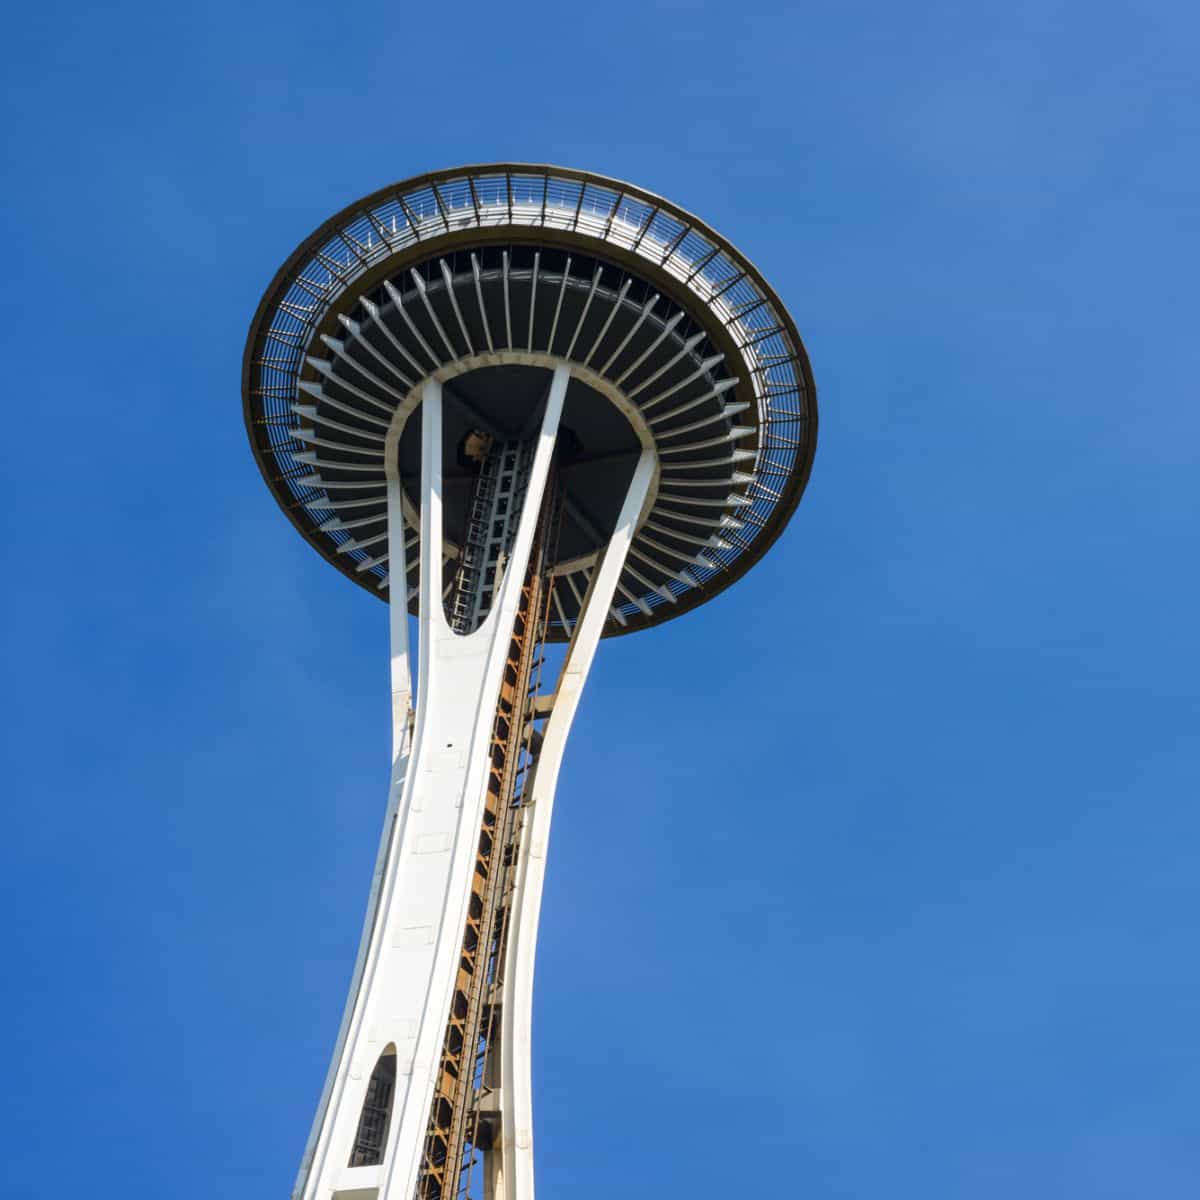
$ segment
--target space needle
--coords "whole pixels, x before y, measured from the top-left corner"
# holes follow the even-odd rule
[[[534,1200],[530,1049],[534,958],[556,782],[583,685],[602,638],[631,633],[682,614],[730,586],[773,544],[799,502],[814,458],[817,418],[812,372],[794,322],[758,271],[713,229],[662,198],[611,178],[556,167],[497,164],[434,172],[377,191],[332,217],[297,248],[272,281],[253,318],[242,367],[245,423],[259,468],[280,507],[311,546],[346,577],[389,606],[392,731],[390,786],[359,951],[327,1078],[292,1195],[297,1200]]]

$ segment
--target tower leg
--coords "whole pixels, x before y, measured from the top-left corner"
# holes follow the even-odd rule
[[[531,1061],[532,996],[535,954],[547,849],[554,798],[565,746],[647,492],[653,477],[656,456],[645,450],[637,464],[612,537],[594,573],[557,687],[536,768],[522,836],[518,873],[508,930],[501,1042],[502,1168],[498,1173],[496,1200],[534,1200]]]
[[[433,379],[422,385],[420,644],[417,702],[411,752],[406,754],[407,712],[394,718],[396,750],[391,802],[360,960],[326,1088],[293,1197],[299,1200],[413,1200],[461,946],[481,821],[493,715],[533,541],[568,380],[568,369],[560,366],[553,375],[511,555],[491,610],[479,628],[467,635],[456,635],[446,622],[442,600],[442,386]],[[402,533],[392,538],[402,553],[391,560],[393,623],[393,698],[406,709],[407,644],[402,641],[407,608]],[[386,1111],[375,1102],[390,1075],[394,1080]],[[389,533],[398,524],[389,503]],[[380,1071],[381,1061],[391,1055],[395,1063]]]

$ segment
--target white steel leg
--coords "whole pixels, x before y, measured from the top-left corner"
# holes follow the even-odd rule
[[[398,800],[380,855],[381,879],[365,937],[366,951],[356,979],[334,1065],[294,1196],[299,1200],[330,1200],[340,1192],[377,1190],[378,1200],[410,1200],[419,1166],[461,944],[484,801],[488,746],[500,681],[519,603],[569,376],[564,366],[554,372],[510,560],[490,614],[473,634],[458,636],[448,627],[442,604],[442,423],[440,382],[424,383],[421,408],[422,440],[419,682],[411,755],[404,755],[408,719],[404,685],[408,669],[402,531],[389,539],[401,553],[390,561],[393,649],[393,689],[396,766],[392,791]],[[381,1053],[394,1047],[397,1073],[388,1139],[381,1166],[348,1167],[368,1081]],[[389,487],[389,534],[398,528]]]
[[[506,948],[505,1001],[503,1008],[501,1045],[502,1105],[501,1188],[496,1200],[534,1200],[531,1063],[532,996],[535,954],[549,832],[556,786],[565,745],[596,650],[654,470],[655,454],[647,449],[639,459],[614,532],[593,579],[560,678],[532,783],[531,802],[522,835],[518,872]]]
[[[380,894],[394,844],[397,816],[400,807],[410,757],[412,725],[412,694],[406,597],[407,577],[404,516],[397,458],[393,450],[386,463],[389,566],[400,603],[390,603],[390,649],[393,741],[388,800],[352,980],[331,1062],[293,1191],[295,1199],[320,1194],[310,1176],[318,1147],[328,1143],[321,1135],[326,1131],[331,1097],[335,1086],[344,1091],[344,1069],[348,1034],[359,1003],[365,966],[369,955],[379,910]]]

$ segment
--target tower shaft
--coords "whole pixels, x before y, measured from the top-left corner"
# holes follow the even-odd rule
[[[467,537],[448,587],[444,580],[442,390],[438,379],[428,379],[387,435],[388,543],[396,579],[405,579],[405,506],[395,446],[404,420],[421,404],[419,636],[416,706],[412,709],[406,589],[393,586],[391,604],[394,759],[387,816],[360,951],[337,1047],[294,1193],[295,1200],[533,1200],[530,1056],[533,963],[544,859],[557,772],[569,727],[654,473],[654,454],[645,451],[635,468],[613,535],[595,565],[560,675],[552,688],[540,695],[540,668],[550,601],[549,573],[561,505],[551,466],[570,369],[563,363],[552,371],[538,430],[526,446],[494,446],[496,478],[490,478],[486,457],[475,481],[480,536]],[[495,501],[505,488],[508,501],[500,521]]]
[[[379,190],[334,214],[298,246],[270,283],[251,324],[243,364],[243,409],[251,446],[267,486],[300,535],[334,568],[389,607],[393,744],[386,812],[350,994],[292,1200],[533,1200],[530,1040],[534,959],[555,785],[580,695],[601,637],[625,635],[677,617],[712,599],[746,573],[779,537],[802,496],[813,461],[818,416],[811,368],[793,320],[760,272],[717,231],[660,195],[590,172],[534,164],[492,163],[429,173]],[[542,687],[545,644],[566,644],[561,671]],[[419,656],[410,652],[410,616],[417,617]]]
[[[497,1098],[499,1075],[498,1049],[503,988],[504,938],[524,815],[520,805],[533,770],[541,735],[534,725],[550,713],[548,704],[535,711],[531,701],[539,683],[549,599],[545,573],[557,526],[559,491],[552,477],[545,491],[501,682],[492,728],[484,809],[462,948],[423,1155],[418,1193],[422,1200],[438,1200],[458,1194],[460,1183],[469,1189],[484,1172],[477,1171],[476,1151],[493,1158],[500,1154]],[[496,519],[499,503],[522,492],[529,457],[520,444],[497,446],[484,462],[476,488],[476,508],[491,543],[489,554],[484,537],[468,537],[459,574],[467,575],[470,550],[479,546],[482,570],[460,583],[455,598],[455,613],[479,613],[489,574],[507,553],[507,531],[516,524]]]

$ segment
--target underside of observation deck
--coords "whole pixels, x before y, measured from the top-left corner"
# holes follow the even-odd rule
[[[620,633],[655,623],[703,602],[744,573],[778,535],[804,489],[815,445],[816,413],[811,372],[791,318],[755,269],[712,230],[660,198],[600,177],[562,170],[507,165],[438,173],[378,193],[334,218],[300,247],[266,293],[248,340],[244,374],[247,423],[262,472],[291,520],[322,555],[355,582],[385,599],[396,584],[387,552],[384,458],[398,417],[426,377],[444,381],[452,454],[475,431],[497,438],[519,437],[542,385],[536,377],[560,361],[571,365],[572,380],[563,432],[564,526],[550,586],[549,640],[568,639],[616,501],[641,448],[653,447],[660,461],[651,504],[643,512],[605,632]],[[447,463],[447,559],[462,555],[471,476]],[[398,446],[416,540],[411,479],[415,433],[401,429]],[[403,584],[415,599],[415,553]]]

